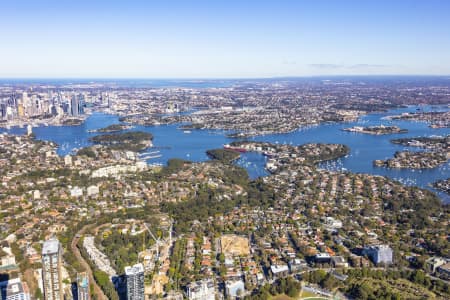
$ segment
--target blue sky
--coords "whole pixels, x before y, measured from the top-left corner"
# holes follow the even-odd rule
[[[450,75],[450,1],[442,0],[398,0],[348,1],[344,0],[240,1],[179,1],[163,0],[159,1],[67,0],[52,1],[44,0],[0,0],[0,77],[72,77],[219,78],[375,74],[417,74]]]

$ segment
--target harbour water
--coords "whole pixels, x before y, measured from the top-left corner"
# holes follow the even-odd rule
[[[438,135],[443,136],[450,134],[450,128],[431,129],[426,123],[396,120],[383,120],[386,116],[399,114],[405,112],[415,112],[418,106],[411,106],[406,108],[392,110],[386,113],[375,113],[364,116],[354,122],[324,124],[300,129],[296,131],[284,134],[276,134],[254,137],[249,140],[298,145],[306,143],[342,143],[350,147],[351,151],[347,157],[332,161],[323,163],[319,167],[334,170],[346,170],[357,173],[366,173],[386,176],[400,181],[408,185],[415,185],[430,189],[429,184],[440,179],[450,178],[450,162],[433,169],[422,170],[400,169],[391,169],[374,167],[372,163],[374,159],[385,159],[393,156],[394,152],[406,149],[419,152],[419,148],[410,148],[394,144],[389,141],[394,138]],[[235,139],[226,138],[227,131],[219,130],[194,130],[186,132],[178,129],[179,124],[155,126],[136,126],[131,130],[139,130],[152,133],[154,137],[154,149],[145,150],[151,153],[146,155],[148,163],[154,163],[165,164],[171,158],[179,158],[194,161],[207,161],[206,149],[219,148]],[[117,116],[100,113],[94,113],[80,126],[43,126],[32,129],[38,139],[55,141],[59,146],[58,153],[64,155],[80,148],[91,145],[89,138],[98,134],[89,131],[105,127],[109,125],[119,123]],[[251,178],[268,175],[264,167],[266,157],[256,153],[244,153],[236,163],[246,168]],[[404,134],[378,135],[371,135],[341,131],[345,127],[380,125],[395,125],[409,131]],[[424,111],[448,110],[448,107],[441,107],[419,106]],[[9,132],[22,135],[26,130],[22,128],[11,128]],[[444,202],[450,203],[450,196],[432,189],[437,192]]]

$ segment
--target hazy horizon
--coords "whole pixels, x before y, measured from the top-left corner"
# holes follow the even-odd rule
[[[63,76],[57,77],[0,77],[1,81],[14,80],[159,80],[178,81],[182,80],[195,81],[212,81],[225,80],[229,81],[242,80],[274,80],[315,79],[338,78],[416,78],[437,78],[450,79],[450,73],[441,75],[431,74],[336,74],[328,75],[322,74],[316,75],[294,76],[283,76],[261,77],[87,77],[67,77]]]

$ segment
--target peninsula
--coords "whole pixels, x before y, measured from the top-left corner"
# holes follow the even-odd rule
[[[149,133],[138,131],[132,131],[134,132],[115,133],[111,134],[99,135],[91,138],[91,141],[94,143],[108,146],[113,149],[122,150],[140,151],[152,146],[153,135]]]

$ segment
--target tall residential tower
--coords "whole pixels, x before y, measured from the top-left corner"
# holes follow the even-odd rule
[[[89,286],[89,280],[88,276],[86,272],[82,272],[77,274],[77,300],[88,300],[90,299]]]
[[[140,263],[133,266],[129,266],[125,267],[125,271],[127,288],[127,300],[145,300],[144,293],[144,266]]]
[[[57,239],[51,239],[44,242],[42,253],[42,270],[44,293],[44,300],[63,300],[62,276],[61,272],[62,262],[62,249],[60,244]]]

